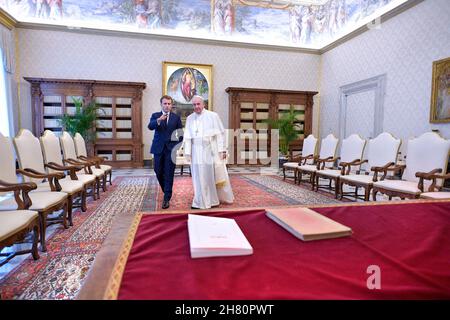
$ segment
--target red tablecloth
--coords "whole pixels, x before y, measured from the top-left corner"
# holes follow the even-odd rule
[[[313,209],[353,229],[352,237],[304,242],[296,238],[265,216],[265,211],[245,211],[210,214],[214,216],[234,218],[253,247],[255,254],[247,256],[190,259],[187,225],[187,215],[144,215],[139,225],[123,276],[117,299],[240,299],[446,299],[450,299],[450,202],[354,206],[319,208]],[[368,289],[367,284],[368,277],[367,268],[372,265],[380,266],[381,275],[381,289]]]

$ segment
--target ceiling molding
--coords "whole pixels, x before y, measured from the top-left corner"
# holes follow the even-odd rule
[[[11,30],[17,26],[18,21],[15,19],[8,13],[1,8],[0,9],[0,24]]]

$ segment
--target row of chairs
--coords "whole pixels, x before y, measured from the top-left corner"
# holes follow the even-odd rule
[[[13,138],[13,142],[8,138],[0,134],[0,251],[4,248],[24,240],[29,232],[33,230],[33,242],[31,250],[16,251],[0,254],[4,257],[0,262],[0,266],[4,264],[18,254],[31,253],[34,259],[39,259],[38,246],[39,241],[43,252],[47,251],[45,239],[46,230],[49,225],[59,223],[66,228],[73,225],[72,210],[79,206],[84,213],[87,209],[86,202],[88,196],[95,200],[100,197],[100,185],[103,191],[107,191],[107,183],[112,184],[112,170],[111,166],[103,164],[104,159],[99,157],[87,157],[85,140],[78,132],[73,138],[68,132],[63,132],[59,139],[52,131],[46,130],[39,139],[28,130],[22,129],[17,136]],[[12,143],[20,168],[16,170],[16,162]],[[18,173],[22,176],[24,182],[19,182]]]
[[[426,132],[419,137],[408,140],[406,162],[402,164],[397,162],[397,157],[402,141],[385,132],[368,141],[367,159],[362,159],[367,142],[355,133],[342,141],[340,157],[336,157],[339,139],[330,134],[322,140],[319,154],[317,152],[319,140],[310,134],[304,141],[302,155],[283,165],[283,175],[286,180],[286,171],[294,170],[294,183],[310,182],[312,190],[318,191],[320,187],[334,190],[336,198],[342,199],[345,195],[369,201],[371,191],[375,202],[379,192],[388,196],[390,200],[394,197],[398,197],[402,199],[426,198],[443,199],[450,198],[450,192],[441,192],[445,179],[450,178],[450,174],[445,174],[450,152],[450,141],[443,138],[435,132]],[[344,185],[356,187],[354,192],[344,192]],[[328,184],[319,184],[320,179],[330,180]],[[365,189],[363,198],[358,193],[359,188]],[[363,165],[367,166],[368,170],[360,170]],[[302,180],[303,175],[307,175],[309,179]]]

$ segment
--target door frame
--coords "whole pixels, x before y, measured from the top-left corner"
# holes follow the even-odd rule
[[[384,100],[386,84],[386,73],[377,76],[342,86],[339,89],[340,100],[339,101],[340,105],[339,128],[340,138],[344,139],[346,134],[347,108],[347,99],[350,95],[368,91],[374,91],[375,95],[374,112],[374,116],[373,137],[364,137],[367,138],[372,138],[382,133],[383,129],[384,104]]]

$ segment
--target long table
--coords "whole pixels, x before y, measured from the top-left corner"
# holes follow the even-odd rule
[[[114,299],[226,300],[329,299],[450,299],[450,201],[413,201],[393,204],[372,203],[361,205],[346,205],[313,208],[318,212],[353,229],[351,237],[304,242],[298,239],[266,217],[264,209],[214,212],[208,215],[235,219],[254,249],[253,255],[194,259],[190,257],[187,223],[187,214],[140,214],[135,217],[110,276],[103,298]]]

